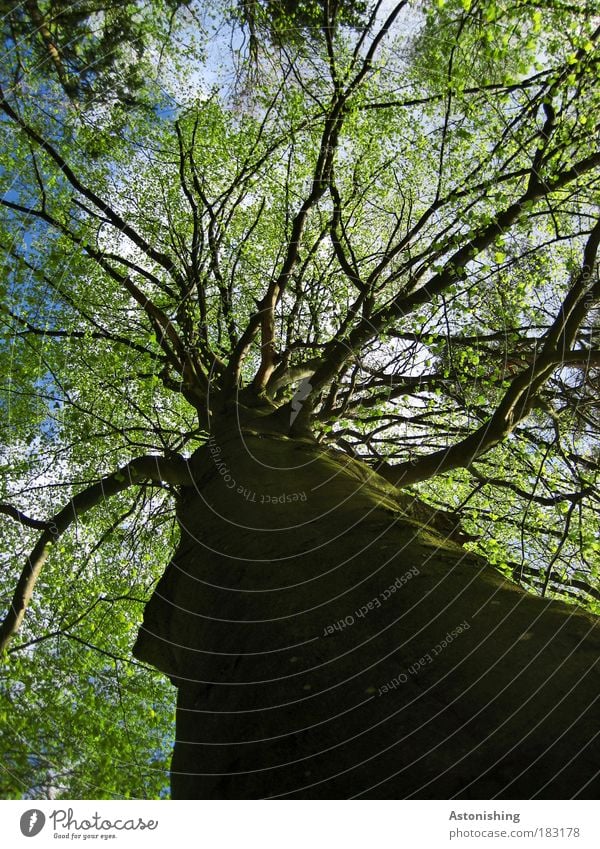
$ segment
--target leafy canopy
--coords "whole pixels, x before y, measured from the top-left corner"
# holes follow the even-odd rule
[[[298,389],[306,400],[294,427],[357,457],[440,511],[439,522],[459,512],[469,546],[537,593],[560,594],[597,611],[599,559],[597,470],[599,457],[598,244],[598,22],[590,3],[466,0],[426,3],[185,4],[25,3],[6,18],[0,104],[3,275],[0,348],[3,467],[1,502],[42,524],[103,475],[117,493],[126,464],[140,456],[188,457],[231,404],[287,412]],[[167,685],[128,657],[141,610],[176,541],[176,478],[157,474],[94,505],[51,547],[21,631],[10,645],[2,707],[11,733],[3,755],[3,796],[143,796],[163,793],[173,698]],[[22,518],[3,525],[3,599],[8,607],[16,578],[41,531]],[[48,23],[55,54],[35,17],[36,7]],[[143,41],[145,59],[130,75]]]

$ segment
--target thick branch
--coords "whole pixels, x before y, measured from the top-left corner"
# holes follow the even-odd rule
[[[16,587],[11,606],[0,628],[0,651],[5,650],[12,637],[20,627],[37,580],[52,547],[58,539],[77,519],[104,499],[145,481],[167,482],[173,484],[189,484],[191,480],[188,463],[179,455],[170,458],[148,455],[134,459],[114,473],[106,476],[77,494],[54,516],[45,522],[30,519],[19,511],[7,505],[2,505],[2,512],[31,527],[45,528],[27,559]]]
[[[600,242],[600,218],[591,232],[585,248],[582,267],[566,296],[557,317],[543,338],[544,343],[539,357],[526,369],[515,377],[492,416],[479,428],[464,439],[449,448],[391,467],[383,463],[378,472],[396,485],[404,486],[421,481],[454,468],[468,468],[473,461],[505,439],[530,412],[540,390],[557,367],[563,363],[565,353],[569,352],[580,324],[592,306],[600,297],[600,281],[592,282],[592,275]]]
[[[47,530],[49,526],[48,521],[34,519],[29,517],[12,505],[4,503],[0,503],[0,513],[7,515],[16,521],[25,526],[33,528],[37,530]]]

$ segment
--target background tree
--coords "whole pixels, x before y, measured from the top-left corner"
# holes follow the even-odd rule
[[[147,83],[147,76],[152,74],[152,61],[148,61],[148,47],[156,55],[169,37],[174,37],[173,26],[177,10],[185,5],[177,0],[166,0],[155,5],[128,3],[121,0],[68,3],[63,0],[26,0],[19,4],[8,3],[3,19],[4,49],[10,52],[10,67],[13,85],[28,84],[33,74],[56,80],[64,93],[75,104],[82,101],[102,102],[108,100],[132,106]]]
[[[190,92],[167,99],[144,78],[154,108],[127,112],[121,91],[101,109],[71,106],[73,93],[101,83],[87,72],[84,36],[76,42],[70,73],[45,79],[23,64],[21,42],[7,35],[0,130],[12,143],[2,165],[3,246],[4,502],[7,563],[3,573],[8,614],[1,630],[9,674],[4,700],[12,734],[6,748],[5,795],[155,795],[164,791],[164,765],[173,706],[170,688],[143,665],[148,660],[175,679],[211,681],[177,645],[178,627],[192,640],[183,598],[192,617],[215,617],[208,630],[198,627],[194,651],[210,654],[215,675],[282,676],[278,667],[227,666],[245,644],[266,658],[272,646],[300,645],[382,591],[369,583],[353,598],[339,573],[325,589],[313,575],[293,600],[311,606],[317,597],[335,601],[299,631],[281,584],[253,586],[254,571],[238,572],[237,560],[286,562],[290,578],[308,568],[298,553],[337,530],[345,542],[318,562],[338,567],[361,553],[374,581],[386,546],[404,552],[403,566],[378,575],[391,583],[433,545],[441,574],[477,554],[539,595],[560,595],[597,611],[599,562],[597,465],[598,189],[598,24],[588,3],[463,3],[374,5],[350,11],[336,2],[299,6],[294,31],[320,21],[310,39],[265,38],[252,86],[240,90],[233,60],[218,73],[210,46],[239,43],[240,13],[255,40],[259,21],[284,21],[272,3],[224,7],[211,32],[209,9],[166,5],[162,17],[186,36],[169,42],[173,53],[187,47]],[[244,621],[248,610],[211,591],[230,570],[232,583],[279,603],[291,630],[247,635],[242,625],[222,633],[216,620]],[[474,606],[486,586],[502,600],[503,613],[519,606],[541,626],[533,645],[541,652],[561,615],[581,640],[592,619],[537,605],[486,574],[468,596]],[[128,656],[142,610],[180,535],[177,563],[202,576],[203,598],[170,565],[152,601],[133,661]],[[494,795],[525,769],[518,760],[487,785],[480,761],[472,766],[474,796]],[[454,600],[448,629],[472,617],[457,601],[465,590],[456,569],[446,590]],[[209,696],[202,689],[181,687],[180,717]],[[582,677],[594,645],[587,642],[563,674]],[[417,662],[430,650],[434,634],[418,639],[405,657]],[[271,793],[217,782],[207,794]],[[387,544],[358,518],[373,513],[386,528]],[[76,6],[76,27],[88,28],[99,10]],[[204,65],[188,34],[201,30],[208,41]],[[230,533],[204,513],[198,498],[220,510]],[[352,652],[357,632],[338,627],[337,638]],[[126,30],[102,30],[127,53]],[[269,531],[292,527],[288,541],[274,546]],[[453,761],[450,748],[431,768],[442,775]],[[107,41],[106,73],[120,73]],[[208,713],[238,704],[229,692]],[[39,25],[32,53],[48,48]],[[594,788],[578,760],[582,790]],[[215,739],[240,740],[218,725]],[[376,691],[399,661],[375,677]],[[442,724],[440,734],[449,740],[458,729]],[[308,706],[295,725],[315,720]],[[428,785],[419,772],[410,793]],[[366,660],[380,662],[380,643]],[[320,656],[301,656],[309,670]],[[14,593],[15,569],[26,561]],[[22,29],[31,38],[31,11]],[[354,794],[351,783],[334,792]]]

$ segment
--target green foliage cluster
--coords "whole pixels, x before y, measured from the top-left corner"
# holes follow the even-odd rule
[[[331,26],[331,22],[357,30],[366,22],[367,4],[364,0],[353,2],[346,0],[331,2],[327,0],[240,0],[234,11],[243,24],[247,26],[253,38],[258,39],[261,34],[267,37],[277,44],[285,46],[306,38],[318,38],[318,33],[325,27]]]

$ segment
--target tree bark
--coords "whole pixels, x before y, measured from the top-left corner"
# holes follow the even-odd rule
[[[355,460],[323,448],[309,439],[296,440],[248,427],[241,435],[219,430],[191,460],[194,487],[182,487],[179,509],[181,543],[146,609],[134,654],[167,674],[179,689],[172,773],[172,798],[547,798],[596,798],[599,788],[598,700],[600,633],[597,619],[574,607],[532,597],[429,524],[416,520],[393,486]]]

